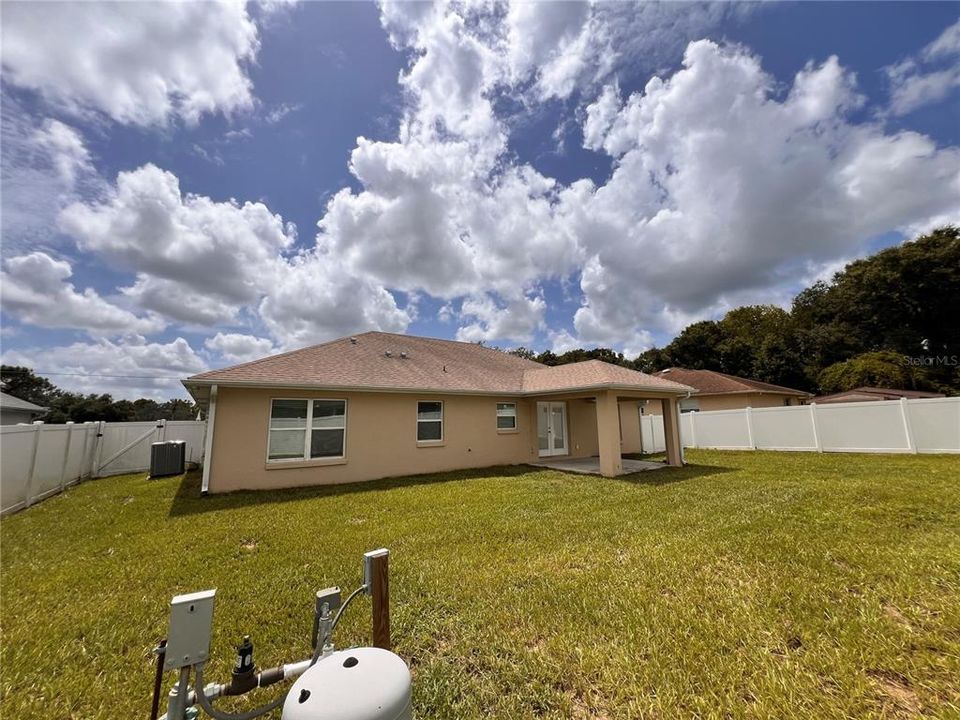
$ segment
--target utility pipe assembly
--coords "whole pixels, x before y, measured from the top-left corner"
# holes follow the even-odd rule
[[[312,638],[313,653],[310,658],[258,671],[255,664],[253,643],[247,635],[237,647],[237,657],[229,682],[204,684],[204,668],[208,661],[216,590],[211,590],[177,596],[172,599],[168,636],[157,648],[157,672],[150,720],[157,720],[163,672],[177,670],[178,678],[168,694],[167,710],[160,720],[196,720],[201,712],[216,720],[253,720],[283,706],[282,720],[333,720],[347,716],[355,720],[412,720],[410,672],[403,660],[390,651],[387,576],[388,550],[380,549],[364,555],[364,582],[341,603],[341,590],[336,586],[316,592]],[[346,608],[363,592],[371,596],[375,646],[336,651],[332,639],[333,633]],[[262,688],[297,678],[290,691],[259,707],[235,714],[216,709],[214,701],[221,698],[241,696],[257,688]]]

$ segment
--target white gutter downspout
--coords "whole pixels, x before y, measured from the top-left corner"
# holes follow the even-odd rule
[[[217,385],[215,384],[210,387],[210,394],[207,415],[207,421],[204,442],[204,450],[201,491],[203,495],[207,495],[209,488],[209,480],[212,463],[212,449],[215,423],[217,392]]]

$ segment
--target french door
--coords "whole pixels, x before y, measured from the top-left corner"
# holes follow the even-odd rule
[[[537,417],[539,456],[565,455],[569,453],[568,446],[568,434],[566,408],[566,402],[537,402]]]

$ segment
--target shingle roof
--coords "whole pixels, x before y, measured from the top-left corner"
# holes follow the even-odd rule
[[[590,360],[551,367],[542,366],[538,369],[524,371],[523,390],[528,393],[554,392],[586,387],[607,386],[623,387],[636,386],[652,389],[662,389],[668,392],[690,392],[692,388],[667,379],[635,371],[598,360]]]
[[[660,378],[667,378],[692,387],[698,391],[698,395],[705,395],[752,392],[760,392],[801,396],[808,396],[812,394],[803,391],[709,370],[695,370],[680,368],[670,368],[654,374]]]
[[[12,409],[36,412],[46,412],[47,408],[39,406],[11,395],[0,392],[0,407],[7,409]]]
[[[900,399],[898,398],[915,399],[941,398],[945,397],[942,393],[863,386],[842,392],[814,397],[812,401],[818,403],[843,402]]]
[[[621,387],[684,394],[692,389],[677,383],[595,360],[554,367],[550,367],[497,350],[470,343],[378,332],[368,332],[357,335],[227,368],[194,375],[183,381],[188,388],[209,384],[267,386],[322,387],[516,395],[598,387]]]

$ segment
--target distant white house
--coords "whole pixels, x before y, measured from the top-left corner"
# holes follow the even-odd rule
[[[41,416],[47,413],[48,409],[2,392],[0,392],[0,425],[11,425],[19,423],[29,423]]]

